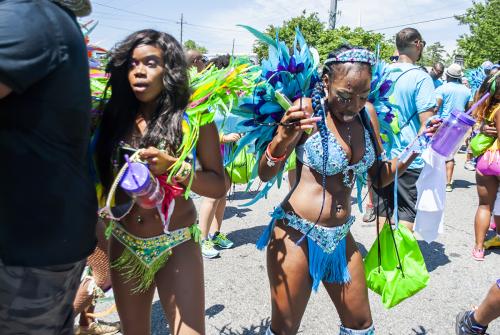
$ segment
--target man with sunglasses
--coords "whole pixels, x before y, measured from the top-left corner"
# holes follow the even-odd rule
[[[434,64],[429,74],[430,74],[434,84],[434,87],[437,88],[442,85],[443,85],[443,83],[440,79],[442,76],[444,72],[444,65],[440,62],[438,62]]]
[[[391,125],[396,136],[396,141],[390,148],[387,143],[385,149],[390,158],[398,157],[404,148],[410,144],[414,139],[425,127],[426,121],[433,115],[436,102],[433,82],[429,74],[421,70],[415,63],[420,60],[426,43],[419,32],[413,28],[405,28],[396,34],[396,44],[399,58],[396,63],[391,65],[396,71],[392,72],[390,78],[395,84],[392,98],[398,107],[395,111],[396,116],[395,121]],[[417,195],[416,182],[425,163],[419,156],[398,179],[398,208],[394,209],[394,183],[382,189],[375,189],[375,202],[379,207],[381,219],[380,223],[384,223],[387,216],[392,217],[394,210],[398,210],[399,222],[404,224],[412,231],[416,215],[416,205]],[[388,208],[384,208],[384,203],[388,204]],[[389,200],[385,203],[383,199]]]
[[[192,67],[192,66],[196,67],[197,71],[200,72],[206,67],[207,59],[206,57],[202,55],[202,53],[197,50],[192,49],[188,49],[185,53],[186,60],[188,64],[188,67]]]

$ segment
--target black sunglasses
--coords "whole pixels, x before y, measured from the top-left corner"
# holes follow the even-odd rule
[[[415,40],[414,43],[418,45],[418,44],[422,44],[424,48],[426,45],[426,41],[424,40]]]

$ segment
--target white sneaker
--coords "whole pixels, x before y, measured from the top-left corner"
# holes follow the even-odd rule
[[[464,169],[471,171],[475,171],[475,165],[473,161],[466,161],[464,165]]]
[[[201,247],[202,255],[206,258],[214,258],[219,256],[219,251],[217,251],[214,247],[214,243],[213,241],[209,239],[206,239],[202,241]]]

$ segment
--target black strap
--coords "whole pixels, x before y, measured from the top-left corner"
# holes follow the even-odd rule
[[[368,111],[364,107],[363,110],[359,113],[361,121],[364,127],[368,132],[373,146],[376,153],[378,150],[376,136],[375,132],[368,115]]]

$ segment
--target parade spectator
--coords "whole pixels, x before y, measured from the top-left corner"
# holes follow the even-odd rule
[[[462,77],[461,81],[463,85],[470,89],[470,85],[469,81],[466,77]]]
[[[443,82],[440,80],[444,72],[444,65],[440,62],[438,62],[434,64],[429,73],[433,81],[434,87],[437,88],[442,85],[443,85]]]
[[[188,68],[193,66],[196,67],[197,71],[200,72],[206,67],[207,60],[206,58],[200,51],[192,49],[190,49],[185,52],[186,61],[187,61]]]
[[[441,119],[447,118],[454,109],[462,112],[467,108],[471,99],[471,91],[461,83],[461,79],[463,74],[461,66],[457,64],[451,64],[446,70],[446,83],[440,86],[436,90],[436,96],[437,102],[435,110]],[[450,193],[453,189],[453,185],[452,180],[455,162],[456,160],[452,159],[446,162],[446,172],[447,178],[446,191]]]
[[[487,60],[488,61],[484,61],[481,66],[486,76],[488,76],[493,68],[494,68],[494,64],[491,61]]]
[[[392,73],[390,78],[395,82],[393,96],[398,107],[397,112],[398,116],[397,133],[398,140],[393,147],[387,148],[389,156],[393,158],[398,157],[402,150],[412,142],[419,132],[423,130],[428,119],[433,115],[436,102],[432,78],[420,69],[415,63],[420,60],[426,43],[418,31],[413,28],[405,28],[396,34],[396,44],[399,55],[398,62],[391,65],[393,68],[401,70]],[[416,215],[415,207],[417,196],[416,182],[424,165],[422,158],[417,157],[406,171],[399,176],[397,193],[398,197],[398,210],[400,222],[405,224],[412,231]],[[394,183],[382,189],[373,188],[377,194],[375,202],[379,205],[381,216],[380,223],[384,224],[386,217],[392,217],[394,198]],[[384,198],[388,200],[388,212],[383,208]]]
[[[1,335],[18,334],[73,334],[73,312],[72,305],[85,263],[84,259],[94,250],[96,243],[95,231],[97,206],[94,186],[88,170],[88,147],[90,132],[90,113],[91,103],[88,60],[85,43],[75,15],[89,15],[91,7],[89,1],[39,1],[5,0],[0,2],[0,150],[2,157],[0,168],[3,190],[0,194],[0,330]]]

